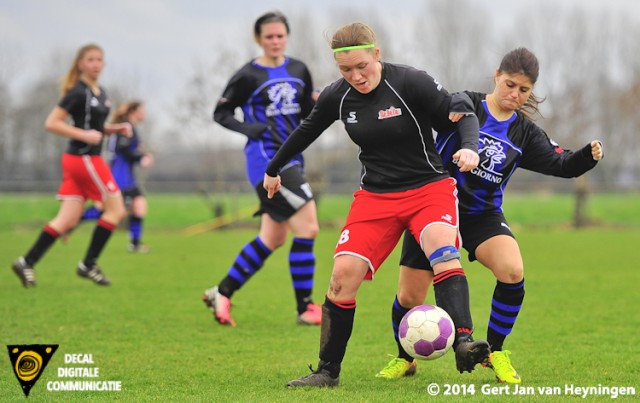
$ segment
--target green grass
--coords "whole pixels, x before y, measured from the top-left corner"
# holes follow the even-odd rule
[[[514,396],[483,396],[482,385],[497,386],[489,370],[480,368],[471,374],[457,374],[452,353],[434,362],[420,362],[417,376],[387,383],[373,377],[395,351],[390,326],[390,306],[396,291],[398,250],[389,258],[372,283],[364,283],[359,294],[355,327],[343,366],[341,387],[331,390],[286,390],[284,383],[309,372],[305,365],[318,363],[319,328],[295,325],[294,299],[288,272],[286,248],[276,251],[263,269],[234,298],[234,315],[238,328],[217,326],[200,300],[201,292],[221,280],[239,248],[255,235],[255,223],[186,237],[182,229],[212,218],[208,207],[196,196],[151,195],[146,240],[154,249],[147,256],[126,253],[126,231],[117,230],[100,260],[114,286],[103,289],[75,276],[74,267],[84,254],[92,226],[83,224],[66,244],[55,244],[38,266],[38,287],[25,291],[8,267],[12,259],[28,250],[45,220],[55,214],[58,204],[48,195],[0,195],[0,253],[6,269],[0,269],[0,344],[57,344],[61,345],[28,397],[33,401],[256,401],[351,401],[368,402],[427,401],[429,383],[475,388],[474,402],[512,401]],[[640,323],[638,287],[640,276],[633,251],[640,239],[639,196],[600,196],[590,202],[590,214],[607,224],[578,231],[566,227],[570,221],[571,199],[565,197],[509,198],[508,211],[525,258],[526,295],[524,309],[505,347],[513,351],[512,360],[524,380],[523,386],[544,387],[563,386],[630,386],[640,389]],[[321,200],[319,215],[324,225],[317,242],[316,302],[321,302],[328,283],[338,229],[333,224],[340,221],[348,209],[349,197],[326,196]],[[99,368],[100,380],[121,380],[122,392],[48,392],[46,382],[76,379],[58,377],[57,368],[75,366],[64,362],[64,354],[91,353],[96,365],[74,365]],[[494,279],[481,265],[464,262],[470,283],[472,308],[478,337],[485,334]],[[0,401],[22,401],[24,397],[6,354],[0,361]],[[249,197],[220,198],[232,208],[252,206]],[[568,401],[568,396],[546,396],[537,392],[526,401]],[[443,401],[462,401],[460,394],[439,397]],[[611,401],[608,396],[598,396],[586,401]],[[634,398],[618,397],[620,401],[638,400]],[[563,216],[555,210],[570,211]]]

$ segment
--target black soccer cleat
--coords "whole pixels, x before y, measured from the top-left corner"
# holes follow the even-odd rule
[[[306,386],[313,387],[335,387],[339,385],[339,374],[335,377],[331,377],[331,372],[327,369],[322,360],[314,372],[310,364],[309,369],[313,372],[309,375],[293,380],[287,383],[287,387],[302,387]]]
[[[473,371],[476,364],[488,363],[490,351],[490,346],[487,341],[481,340],[474,341],[472,337],[468,336],[469,337],[459,340],[455,349],[456,367],[460,373]]]
[[[26,288],[31,288],[36,286],[35,275],[35,269],[31,266],[25,261],[24,257],[19,257],[12,265],[12,269],[16,275],[21,279],[22,285]]]
[[[88,279],[99,285],[106,286],[110,285],[111,281],[106,278],[98,265],[94,265],[88,268],[83,262],[79,262],[77,269],[78,276]]]

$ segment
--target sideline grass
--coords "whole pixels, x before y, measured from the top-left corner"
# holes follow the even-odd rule
[[[359,294],[355,327],[343,367],[342,386],[333,390],[286,390],[285,381],[306,374],[306,364],[318,362],[319,328],[297,326],[285,248],[276,252],[252,282],[233,298],[237,329],[217,326],[200,300],[202,290],[213,285],[223,276],[239,247],[256,234],[253,229],[223,230],[186,238],[177,224],[165,225],[150,215],[147,242],[154,248],[149,255],[132,255],[126,252],[126,232],[117,231],[100,261],[114,285],[103,289],[75,276],[74,267],[83,254],[92,226],[79,227],[66,245],[55,245],[38,266],[38,288],[24,291],[9,268],[10,261],[31,245],[42,222],[24,211],[31,210],[27,201],[9,217],[2,197],[2,220],[16,223],[0,226],[0,255],[3,261],[0,271],[0,344],[57,344],[61,345],[29,396],[32,401],[356,401],[384,402],[428,400],[427,384],[475,386],[475,401],[512,401],[513,397],[483,395],[482,385],[497,386],[489,370],[481,369],[460,376],[455,370],[452,353],[434,362],[420,362],[417,376],[387,383],[373,377],[395,351],[390,328],[390,306],[396,290],[398,250],[387,260],[373,283],[364,284]],[[567,401],[564,386],[632,386],[640,393],[640,338],[636,329],[640,326],[638,286],[640,274],[629,255],[640,238],[639,228],[592,228],[580,231],[542,227],[517,229],[525,260],[527,296],[521,316],[505,347],[512,350],[512,359],[524,380],[523,386],[562,387],[562,396],[547,396],[537,392],[528,401]],[[122,392],[48,392],[47,382],[84,379],[58,377],[58,367],[99,367],[99,381],[121,380]],[[469,279],[477,337],[484,336],[494,282],[491,275],[477,264],[464,263]],[[318,265],[314,300],[320,303],[329,280],[337,229],[322,230],[316,244]],[[21,401],[23,396],[7,355],[0,362],[0,401]],[[149,199],[156,216],[197,217],[197,203],[183,198],[184,206],[165,195],[166,203]],[[64,354],[92,353],[95,365],[64,364]],[[461,389],[457,395],[441,396],[444,401],[461,401]],[[588,401],[611,401],[608,395],[588,398]],[[43,203],[34,202],[34,213]],[[638,400],[622,396],[619,401]],[[346,203],[336,202],[337,211]]]

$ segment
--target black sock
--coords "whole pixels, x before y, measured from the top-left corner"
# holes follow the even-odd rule
[[[435,275],[433,281],[436,304],[447,312],[453,321],[456,329],[456,335],[454,341],[454,349],[459,340],[471,336],[473,329],[473,325],[469,303],[469,291],[466,277],[462,268],[457,269],[450,269]]]
[[[102,219],[99,219],[92,236],[90,244],[83,262],[85,266],[89,268],[95,265],[99,256],[116,227],[114,224],[107,222]]]
[[[60,234],[48,225],[45,225],[42,230],[38,238],[26,255],[24,257],[26,263],[30,266],[35,265],[48,250],[53,244]]]
[[[402,358],[410,362],[411,362],[415,359],[406,352],[400,343],[398,334],[399,330],[400,324],[404,316],[410,309],[402,307],[399,302],[396,295],[392,308],[392,324],[394,336],[398,349],[398,357]]]
[[[322,309],[322,319],[319,357],[321,361],[320,366],[324,367],[330,371],[333,378],[338,377],[340,370],[340,366],[346,352],[347,344],[352,332],[356,306],[356,300],[334,303],[326,296]]]
[[[524,279],[518,283],[512,284],[504,283],[497,281],[492,300],[490,317],[488,325],[487,336],[487,340],[491,346],[492,351],[501,351],[505,339],[511,332],[514,326],[525,296]]]

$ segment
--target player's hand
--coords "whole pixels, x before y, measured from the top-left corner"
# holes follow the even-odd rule
[[[317,101],[322,91],[321,89],[314,89],[314,90],[311,95],[312,100],[315,102]]]
[[[479,162],[479,155],[475,152],[469,149],[464,149],[464,148],[457,151],[453,156],[453,162],[460,168],[460,172],[466,172],[476,168]]]
[[[115,133],[122,135],[126,137],[132,137],[133,133],[133,129],[131,124],[128,122],[122,122],[124,123],[120,123],[114,124]]]
[[[97,145],[101,143],[103,138],[103,134],[100,132],[96,130],[90,129],[92,130],[86,130],[84,131],[84,135],[82,141],[88,144]]]
[[[153,164],[154,160],[153,156],[154,155],[146,153],[148,154],[144,154],[140,161],[140,166],[144,168],[150,167]]]
[[[602,160],[604,156],[604,152],[602,142],[599,140],[593,140],[591,143],[591,148],[592,158],[596,161]]]
[[[267,195],[269,199],[272,199],[274,195],[278,192],[281,186],[281,178],[279,175],[275,177],[270,176],[265,173],[263,182],[263,186],[265,190],[269,193]]]
[[[465,114],[459,113],[449,113],[449,119],[450,121],[455,123],[459,121],[461,118],[465,116]]]

